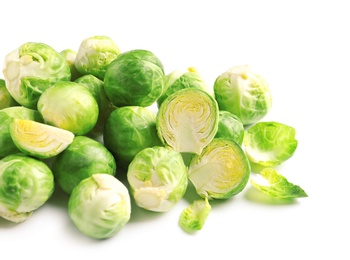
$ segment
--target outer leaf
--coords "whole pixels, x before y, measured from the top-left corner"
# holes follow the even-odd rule
[[[208,198],[206,198],[202,200],[196,200],[190,205],[183,210],[180,216],[180,220],[179,223],[180,227],[184,229],[186,231],[193,231],[200,230],[202,229],[211,210],[211,207],[208,201]]]

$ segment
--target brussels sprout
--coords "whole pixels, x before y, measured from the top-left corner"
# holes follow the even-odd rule
[[[113,156],[103,144],[87,136],[76,136],[71,144],[62,152],[52,159],[52,170],[59,186],[68,194],[70,194],[75,186],[77,186],[80,181],[97,173],[106,173],[115,176],[117,166]]]
[[[49,167],[43,162],[37,159],[21,154],[12,154],[5,157],[0,160],[0,216],[10,221],[17,223],[23,222],[31,216],[35,210],[42,206],[51,196],[54,190],[54,177]]]
[[[117,164],[126,168],[138,152],[148,147],[161,146],[162,144],[157,134],[156,127],[156,115],[148,108],[137,106],[127,106],[118,108],[112,112],[107,120],[103,136],[104,144],[113,154],[117,160]]]
[[[109,65],[106,71],[104,79],[104,83],[106,94],[113,104],[118,107],[123,106],[141,106],[146,107],[152,105],[159,98],[163,91],[164,85],[164,70],[163,65],[159,59],[151,52],[146,50],[132,50],[121,54]]]
[[[5,80],[1,79],[0,80],[0,109],[1,109],[18,105],[18,103],[16,102],[8,91],[6,87],[6,85]]]
[[[20,106],[15,106],[6,108],[0,110],[0,148],[1,146],[0,153],[0,159],[8,155],[19,152],[19,150],[13,141],[11,137],[10,130],[10,126],[14,118],[23,119],[33,120],[39,122],[44,122],[39,112],[35,110]]]
[[[131,192],[138,206],[147,210],[158,212],[165,212],[170,210],[183,196],[187,188],[188,181],[187,176],[187,169],[182,158],[181,154],[171,149],[159,146],[155,146],[144,149],[137,154],[129,165],[127,172],[127,179],[131,189]]]
[[[217,77],[214,83],[214,94],[219,106],[220,110],[226,110],[236,115],[244,125],[254,124],[263,118],[270,110],[272,103],[272,98],[271,91],[266,81],[260,76],[252,72],[249,66],[245,65],[243,66],[235,66],[231,68]]]
[[[220,137],[232,139],[240,145],[243,145],[244,133],[245,130],[243,125],[239,118],[235,115],[227,111],[222,110],[220,111],[219,112],[219,119],[218,130],[215,136],[216,137]]]
[[[69,81],[71,77],[70,68],[64,57],[51,47],[43,43],[28,42],[8,54],[5,58],[3,71],[7,89],[13,98],[20,104],[29,108],[36,109],[37,102],[42,93],[56,82],[61,81]]]
[[[187,88],[196,88],[201,89],[205,91],[208,91],[208,87],[206,83],[204,81],[201,76],[195,69],[191,67],[187,71],[177,70],[176,70],[169,74],[165,76],[164,90],[162,95],[158,98],[157,103],[158,107],[159,107],[166,97],[179,90]]]
[[[181,228],[185,230],[190,232],[193,231],[201,230],[203,227],[211,210],[211,207],[208,201],[208,197],[204,199],[200,200],[195,200],[192,204],[187,207],[181,212],[179,224]]]
[[[261,184],[257,178],[252,178],[250,181],[253,186],[254,187],[264,193],[270,196],[280,198],[286,199],[290,199],[304,197],[308,196],[304,190],[299,186],[292,183],[288,181],[285,177],[278,173],[276,169],[270,168],[264,168],[258,176],[264,177],[264,184]]]
[[[290,126],[277,122],[258,122],[258,123],[246,130],[243,143],[244,143],[245,151],[250,162],[263,166],[275,166],[279,165],[285,161],[292,157],[298,145],[298,141],[295,138],[296,132],[294,128]]]
[[[68,145],[72,143],[74,136],[74,134],[66,130],[41,123],[32,120],[18,119],[13,119],[10,125],[10,134],[12,139],[14,143],[20,151],[26,154],[42,159],[49,158],[55,156],[67,148]]]
[[[166,145],[171,147],[176,151],[184,153],[195,153],[200,154],[203,148],[212,141],[218,129],[219,115],[219,110],[215,99],[206,92],[202,90],[194,88],[186,88],[178,91],[167,97],[162,103],[157,114],[156,128],[161,141]]]
[[[105,94],[104,85],[103,81],[96,77],[90,74],[88,74],[80,77],[75,80],[75,82],[80,84],[87,88],[91,93],[94,97],[97,102],[99,109],[99,113],[97,122],[93,129],[88,133],[93,137],[101,135],[103,132],[104,127],[108,118],[110,114],[115,108],[111,102]]]
[[[188,177],[194,186],[197,192],[201,197],[211,199],[228,199],[241,192],[245,187],[249,179],[251,168],[248,160],[241,146],[230,139],[218,138],[214,138],[203,150],[200,155],[196,154],[193,155],[189,163],[188,172]]]
[[[45,123],[51,125],[70,131],[76,135],[82,135],[86,134],[94,128],[97,122],[99,111],[98,104],[91,92],[85,87],[78,83],[72,82],[57,82],[43,93],[38,100],[38,110],[43,117]]]
[[[65,49],[60,52],[60,54],[63,56],[67,62],[69,66],[71,74],[71,79],[69,80],[73,81],[79,77],[83,76],[82,75],[77,69],[75,66],[75,61],[77,54],[77,52],[71,49]]]
[[[102,173],[98,173],[81,181],[73,190],[68,202],[68,209],[69,217],[78,229],[86,236],[96,239],[106,239],[112,237],[122,229],[129,221],[131,214],[131,205],[129,192],[125,185],[113,176]]]
[[[116,44],[110,37],[106,36],[93,36],[83,40],[80,45],[77,54],[75,58],[75,66],[78,71],[83,75],[87,74],[91,74],[103,80],[106,70],[108,66],[112,61],[118,57],[120,53],[120,49]]]

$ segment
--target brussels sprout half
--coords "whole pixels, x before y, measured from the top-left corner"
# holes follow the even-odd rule
[[[231,68],[217,77],[214,83],[214,94],[219,106],[220,110],[226,110],[237,116],[245,126],[256,123],[260,120],[269,112],[272,105],[272,98],[271,91],[266,81],[260,76],[252,72],[248,65],[242,66],[235,66]]]
[[[23,222],[31,216],[35,210],[42,206],[51,196],[54,190],[54,177],[49,167],[43,162],[37,159],[21,154],[11,154],[0,160],[0,216],[10,221],[17,223]]]
[[[38,99],[44,91],[52,86],[55,82],[62,81],[69,81],[71,78],[71,74],[69,66],[64,57],[51,47],[44,43],[28,42],[8,54],[5,58],[3,72],[7,88],[12,97],[20,104],[29,108],[36,109]]]
[[[112,237],[122,229],[129,221],[131,214],[131,205],[129,192],[125,185],[113,176],[102,173],[97,173],[81,181],[73,190],[68,202],[68,209],[69,217],[77,228],[86,236],[96,239],[106,239]]]

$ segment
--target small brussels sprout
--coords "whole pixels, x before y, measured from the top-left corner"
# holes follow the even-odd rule
[[[75,61],[77,53],[77,52],[71,49],[65,49],[60,52],[60,53],[65,59],[67,62],[69,66],[71,74],[71,79],[69,80],[73,81],[79,77],[83,76],[82,75],[77,69],[75,66]]]
[[[75,80],[75,82],[80,84],[87,88],[91,93],[94,97],[97,102],[99,109],[99,113],[97,122],[93,129],[88,133],[93,137],[101,135],[103,132],[104,127],[108,118],[110,114],[115,108],[111,102],[105,94],[104,85],[103,81],[96,77],[91,74],[87,74],[80,77]]]
[[[7,89],[6,86],[5,80],[1,79],[0,80],[0,109],[1,109],[18,105],[18,104],[13,98]]]
[[[182,158],[181,154],[171,149],[168,149],[160,146],[156,146],[143,149],[137,154],[129,165],[127,172],[127,179],[131,189],[131,192],[135,200],[136,204],[140,207],[150,211],[161,212],[169,211],[183,196],[187,188],[188,181],[187,176],[187,168]]]
[[[77,135],[82,135],[86,134],[94,128],[97,122],[99,111],[98,104],[91,92],[85,87],[78,83],[72,82],[57,82],[43,93],[38,100],[38,110],[41,114],[46,124],[52,125],[69,131]]]
[[[201,154],[194,154],[189,162],[188,173],[188,177],[194,186],[198,195],[204,198],[213,199],[228,199],[241,192],[245,187],[249,179],[251,168],[248,160],[241,146],[232,140],[230,139],[218,138],[214,138],[203,150]]]
[[[196,231],[202,229],[204,225],[211,210],[211,207],[209,203],[208,198],[203,198],[205,199],[196,200],[181,212],[179,224],[182,229],[188,232]]]
[[[0,159],[8,155],[15,153],[20,152],[20,151],[12,140],[10,132],[10,126],[14,118],[23,119],[33,120],[39,122],[44,122],[39,112],[35,110],[20,106],[12,106],[14,107],[3,108],[0,112],[0,123],[1,121],[0,128]]]
[[[12,154],[5,157],[0,160],[0,216],[10,221],[17,223],[23,222],[31,216],[35,210],[42,206],[51,196],[54,190],[54,177],[49,167],[43,162],[37,159],[21,154]]]
[[[164,90],[162,95],[158,98],[157,103],[158,107],[159,107],[166,97],[179,90],[187,88],[196,88],[201,89],[205,91],[208,91],[208,87],[206,83],[204,81],[201,76],[194,68],[190,67],[187,71],[177,70],[176,70],[169,74],[165,76],[164,85]]]
[[[108,174],[98,173],[81,181],[73,190],[68,202],[68,209],[69,217],[77,228],[86,236],[96,239],[107,239],[117,234],[129,221],[131,214],[131,205],[129,192],[125,185],[116,178]]]
[[[114,157],[103,144],[87,136],[76,136],[71,144],[62,152],[52,159],[52,169],[58,184],[64,192],[70,194],[75,186],[77,186],[80,181],[96,173],[106,173],[115,176],[117,167]]]
[[[245,126],[256,123],[264,117],[270,110],[272,103],[272,98],[271,91],[266,81],[260,76],[252,72],[249,66],[245,65],[243,66],[235,66],[231,68],[217,77],[214,83],[214,94],[219,106],[220,110],[226,110],[236,115]]]
[[[84,39],[81,43],[78,50],[77,54],[75,58],[75,66],[78,71],[83,75],[87,74],[91,74],[103,80],[107,68],[110,63],[119,56],[120,52],[119,48],[116,44],[110,37],[102,35],[103,36],[94,36]]]
[[[218,130],[215,136],[216,137],[220,137],[232,139],[240,145],[242,145],[243,144],[244,134],[245,129],[242,123],[239,118],[235,115],[227,111],[221,110],[219,112],[219,119]]]
[[[67,148],[68,145],[72,143],[74,136],[74,134],[66,130],[31,120],[19,119],[13,119],[10,125],[10,134],[13,141],[19,150],[25,154],[42,159],[50,158],[55,156]]]
[[[299,142],[295,139],[296,132],[293,127],[277,122],[259,122],[252,126],[245,131],[244,142],[243,140],[246,154],[250,162],[263,166],[276,166],[281,164],[285,161],[292,157],[295,152]]]
[[[138,152],[148,147],[161,146],[162,144],[157,134],[156,127],[156,115],[148,108],[137,106],[125,106],[116,109],[111,113],[106,123],[103,136],[104,144],[113,154],[116,158],[117,164],[126,168]]]
[[[257,189],[266,194],[273,197],[285,199],[291,199],[305,197],[309,197],[306,193],[301,187],[290,182],[283,176],[277,172],[277,170],[270,168],[264,168],[258,176],[263,177],[263,182],[261,183],[258,178],[252,178],[250,181],[253,186]]]
[[[163,65],[159,59],[151,52],[146,50],[132,50],[121,54],[109,65],[105,74],[104,81],[105,90],[108,97],[116,107],[127,106],[141,106],[146,107],[152,105],[159,98],[163,91],[164,85],[164,70]]]
[[[167,97],[162,103],[157,114],[156,128],[161,141],[166,145],[181,153],[195,153],[200,154],[203,148],[212,141],[218,129],[219,115],[219,111],[217,103],[214,98],[204,91],[196,88],[187,88],[178,91]]]
[[[52,86],[55,82],[62,81],[69,81],[71,78],[70,68],[64,57],[51,47],[44,43],[28,42],[8,54],[5,58],[3,71],[7,89],[13,98],[20,104],[29,108],[36,109],[38,99],[44,91]]]

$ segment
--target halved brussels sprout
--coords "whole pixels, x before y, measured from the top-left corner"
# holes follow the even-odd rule
[[[21,154],[12,154],[5,157],[0,160],[0,216],[12,222],[19,223],[24,221],[30,217],[33,213],[36,210],[44,204],[51,196],[54,190],[54,177],[49,167],[43,162],[32,157]]]
[[[290,126],[277,122],[258,122],[258,123],[249,128],[245,131],[244,142],[245,151],[250,162],[254,163],[258,165],[267,166],[275,166],[279,165],[285,161],[292,157],[298,145],[298,142],[295,137],[296,136],[296,132],[294,128]]]
[[[77,51],[75,51],[71,49],[65,49],[60,52],[60,53],[65,59],[67,62],[69,66],[71,74],[71,79],[69,80],[73,81],[79,77],[83,76],[82,75],[77,69],[75,66],[75,60],[77,55]]]
[[[172,147],[176,151],[186,153],[195,153],[200,154],[203,148],[212,141],[218,129],[219,115],[219,110],[215,99],[206,92],[202,90],[194,88],[188,88],[177,91],[165,99],[159,109],[157,116],[156,126],[159,137],[165,145]]]
[[[103,144],[87,136],[76,136],[71,144],[62,152],[55,157],[52,162],[52,169],[58,184],[65,193],[70,194],[75,186],[77,186],[80,181],[96,173],[106,173],[115,176],[117,167],[114,157]]]
[[[113,104],[118,107],[125,106],[141,106],[146,107],[152,105],[159,98],[163,91],[164,83],[164,70],[163,65],[159,59],[151,52],[146,50],[131,50],[120,54],[108,67],[104,79],[104,83],[106,94]]]
[[[243,150],[239,144],[230,139],[218,138],[214,138],[203,150],[201,154],[194,154],[189,162],[188,173],[188,177],[194,186],[197,192],[201,197],[211,199],[228,199],[241,192],[245,187],[249,179],[251,168],[248,160]]]
[[[77,228],[86,236],[96,239],[107,239],[117,234],[129,221],[131,214],[131,205],[129,192],[125,185],[116,178],[108,174],[98,173],[81,181],[73,190],[68,202],[68,209],[69,217]]]
[[[3,73],[6,82],[6,86],[12,97],[20,104],[29,108],[36,109],[38,99],[44,91],[52,86],[55,82],[62,81],[69,81],[71,78],[70,68],[64,57],[51,47],[44,43],[28,42],[11,52],[5,57]]]
[[[26,154],[42,159],[49,158],[55,156],[60,153],[67,148],[68,145],[72,143],[74,136],[74,134],[66,130],[31,120],[19,119],[13,119],[10,125],[10,134],[12,139],[14,143],[20,151]]]
[[[75,67],[82,75],[91,74],[103,80],[107,68],[112,61],[118,57],[120,53],[120,49],[117,45],[110,37],[102,35],[97,35],[84,39],[81,43],[78,50],[77,54],[75,58]]]
[[[6,156],[20,151],[14,143],[11,137],[10,130],[10,125],[14,118],[33,120],[39,122],[43,122],[42,117],[38,111],[24,107],[20,106],[15,106],[6,108],[0,110],[0,148],[1,146],[0,153],[0,159]]]
[[[245,126],[256,123],[260,120],[269,112],[272,105],[272,98],[271,91],[265,79],[258,75],[252,72],[248,65],[242,66],[235,66],[231,68],[217,77],[214,83],[214,94],[219,106],[220,110],[226,110],[236,115]]]
[[[211,210],[211,207],[208,201],[207,197],[203,199],[196,200],[182,211],[180,217],[179,224],[181,228],[188,232],[200,230],[202,229],[204,225]]]
[[[45,123],[51,125],[67,130],[77,135],[82,135],[86,134],[94,128],[97,122],[99,111],[98,104],[94,97],[88,89],[80,84],[75,82],[57,82],[43,93],[38,100],[38,110],[43,117]]]
[[[201,76],[196,70],[196,69],[191,67],[186,70],[187,71],[180,70],[176,70],[169,74],[165,76],[164,90],[162,95],[158,98],[157,103],[158,107],[160,107],[161,103],[170,95],[179,90],[187,88],[196,88],[201,89],[205,91],[208,91],[208,87]]]
[[[127,179],[131,189],[131,192],[138,206],[147,210],[158,212],[165,212],[170,210],[183,196],[187,188],[188,181],[187,176],[187,168],[182,158],[181,154],[171,149],[169,149],[159,146],[154,146],[156,147],[145,148],[137,154],[129,165],[127,173]]]
[[[242,123],[239,118],[235,115],[227,111],[222,110],[220,111],[219,112],[219,119],[218,130],[215,136],[216,137],[220,137],[232,139],[240,145],[242,145],[243,144],[244,134],[245,129]]]
[[[1,109],[18,105],[18,104],[13,98],[7,89],[6,86],[5,80],[1,79],[0,80],[0,109]]]
[[[104,144],[113,154],[117,160],[117,164],[126,168],[138,152],[148,147],[161,146],[162,144],[157,134],[156,127],[156,114],[147,108],[138,106],[125,106],[116,109],[111,113],[106,123],[103,136]]]
[[[258,176],[262,176],[264,178],[264,182],[262,183],[256,178],[252,178],[250,181],[253,186],[254,187],[264,193],[270,196],[284,199],[288,199],[299,198],[308,196],[304,190],[301,187],[290,182],[283,176],[277,172],[277,170],[270,168],[264,168]]]

